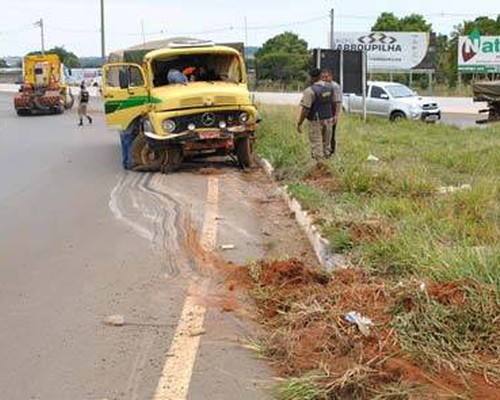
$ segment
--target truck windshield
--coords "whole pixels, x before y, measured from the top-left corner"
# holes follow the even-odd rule
[[[412,97],[416,94],[407,87],[403,85],[391,85],[386,87],[387,90],[393,98],[399,98]]]
[[[153,79],[153,84],[156,87],[179,83],[187,84],[191,82],[198,82],[202,81],[209,82],[220,81],[234,83],[241,83],[243,79],[240,60],[235,54],[227,53],[209,53],[205,54],[192,54],[160,57],[152,61]]]

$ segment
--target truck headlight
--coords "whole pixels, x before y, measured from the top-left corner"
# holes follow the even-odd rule
[[[172,133],[174,132],[176,128],[176,122],[170,119],[166,119],[168,120],[164,120],[162,124],[162,128],[168,133]]]
[[[246,112],[241,112],[239,116],[239,120],[241,123],[245,123],[249,121],[249,114]]]

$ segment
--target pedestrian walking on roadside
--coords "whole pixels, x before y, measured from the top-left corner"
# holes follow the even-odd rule
[[[78,111],[79,121],[78,126],[83,126],[83,120],[84,116],[88,120],[89,124],[92,124],[92,118],[87,114],[87,110],[90,96],[84,82],[82,82],[80,86],[80,93],[78,98],[79,102],[78,107]]]
[[[326,68],[322,70],[321,79],[323,82],[330,83],[332,86],[334,91],[334,95],[333,99],[334,103],[334,112],[332,128],[332,132],[330,146],[330,156],[334,155],[336,150],[336,133],[337,127],[340,117],[342,106],[342,91],[340,85],[334,80],[333,73],[331,69]]]
[[[302,134],[302,125],[307,118],[308,124],[308,130],[312,159],[319,160],[330,157],[331,153],[331,139],[334,116],[335,103],[334,102],[334,90],[332,84],[321,81],[321,70],[316,68],[311,71],[311,86],[304,91],[301,103],[301,111],[297,126],[297,131]]]

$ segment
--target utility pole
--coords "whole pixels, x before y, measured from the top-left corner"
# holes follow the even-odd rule
[[[142,35],[143,45],[145,45],[146,41],[145,31],[144,26],[144,21],[142,18],[141,23],[141,31]]]
[[[104,5],[104,0],[100,0],[101,21],[101,57],[103,62],[107,61],[106,60],[105,39],[105,26]]]
[[[334,19],[335,13],[334,15],[334,10],[333,7],[330,11],[330,48],[333,49],[334,47]]]
[[[244,27],[245,43],[245,47],[249,46],[248,45],[248,25],[247,16],[245,16],[244,21]]]
[[[45,49],[44,30],[44,25],[43,20],[41,17],[40,20],[35,23],[35,26],[39,26],[41,30],[41,49],[42,55],[45,55]]]

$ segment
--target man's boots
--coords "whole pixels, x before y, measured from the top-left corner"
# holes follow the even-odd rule
[[[91,117],[89,116],[87,116],[87,117],[89,124],[92,124],[93,121]]]
[[[81,117],[79,120],[78,126],[83,126],[83,121]]]

